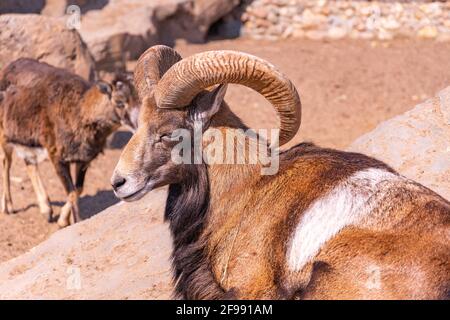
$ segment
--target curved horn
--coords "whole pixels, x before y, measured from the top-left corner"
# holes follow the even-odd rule
[[[266,61],[255,56],[239,52],[223,50],[224,51],[210,51],[194,55],[177,63],[165,73],[155,90],[155,96],[158,108],[181,108],[189,105],[193,98],[205,88],[222,83],[231,83],[240,84],[253,89],[261,94],[270,102],[277,112],[280,119],[280,145],[285,144],[294,137],[300,125],[301,119],[301,105],[298,93],[292,82],[272,65]]]
[[[135,85],[141,100],[152,92],[166,71],[170,69],[171,66],[182,59],[180,55],[176,51],[169,47],[161,45],[157,45],[146,50],[140,57],[135,68],[134,75]]]

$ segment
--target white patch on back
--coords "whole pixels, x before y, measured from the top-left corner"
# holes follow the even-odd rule
[[[382,169],[372,168],[357,172],[338,185],[327,194],[314,202],[310,206],[302,215],[300,221],[295,230],[287,251],[287,260],[289,269],[293,271],[300,271],[310,260],[314,258],[324,244],[340,232],[344,227],[356,224],[366,216],[372,212],[373,208],[377,201],[370,198],[377,192],[385,193],[380,183],[384,181],[401,180],[405,178]],[[376,198],[380,200],[381,196]]]

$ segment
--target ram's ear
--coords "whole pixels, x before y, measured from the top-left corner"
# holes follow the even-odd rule
[[[207,124],[211,119],[218,111],[224,99],[226,92],[227,88],[227,84],[221,84],[211,91],[203,94],[195,99],[193,108],[191,110],[191,120],[196,121],[201,121],[203,124]]]
[[[106,94],[110,97],[111,97],[112,91],[112,87],[109,83],[102,81],[97,81],[96,84],[97,88],[104,94]]]

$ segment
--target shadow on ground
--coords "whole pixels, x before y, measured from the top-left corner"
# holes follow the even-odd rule
[[[132,135],[132,133],[128,131],[116,131],[109,140],[107,144],[107,148],[112,149],[123,149],[130,139]]]
[[[119,199],[114,195],[113,191],[109,190],[102,190],[93,195],[94,196],[88,195],[82,196],[79,201],[80,214],[82,219],[87,219],[93,216],[107,208],[119,202]]]
[[[93,195],[88,195],[82,196],[79,200],[79,205],[80,213],[82,220],[87,219],[93,216],[107,208],[121,201],[113,194],[115,193],[111,190],[102,190]],[[52,201],[51,203],[52,207],[61,207],[66,203],[59,201]],[[52,217],[55,222],[59,216],[59,209],[55,210],[54,208],[54,213],[56,210],[56,216]],[[37,204],[32,204],[25,208],[21,210],[27,210],[32,207],[37,207]]]

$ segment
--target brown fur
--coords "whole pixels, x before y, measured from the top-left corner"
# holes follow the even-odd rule
[[[450,286],[450,203],[430,190],[416,183],[406,180],[387,182],[386,191],[379,203],[358,228],[348,225],[322,246],[317,255],[299,271],[288,270],[286,258],[287,246],[300,219],[309,206],[356,172],[370,168],[377,168],[396,173],[386,164],[364,155],[320,148],[312,144],[303,143],[280,154],[280,170],[275,176],[260,176],[260,165],[176,165],[170,161],[170,151],[174,144],[163,142],[160,137],[174,128],[192,129],[189,118],[197,109],[204,110],[201,105],[212,100],[195,99],[187,110],[159,110],[150,96],[144,101],[139,130],[124,150],[113,178],[116,192],[131,179],[135,183],[156,177],[157,183],[154,187],[170,184],[166,214],[174,239],[173,263],[177,295],[189,299],[215,298],[270,299],[448,299]],[[209,126],[222,130],[245,127],[224,102],[219,112],[212,116]],[[373,268],[380,269],[380,287],[374,290],[367,286]]]
[[[450,260],[448,239],[450,226],[450,206],[448,202],[422,186],[399,185],[397,190],[384,199],[384,206],[378,209],[358,240],[351,241],[346,234],[355,235],[347,228],[326,244],[311,264],[299,272],[294,273],[286,269],[287,244],[302,214],[313,201],[324,195],[340,181],[355,172],[370,167],[388,168],[383,164],[366,156],[319,148],[309,144],[302,144],[280,155],[282,165],[277,177],[251,177],[245,179],[233,169],[225,170],[210,168],[210,178],[212,170],[220,170],[220,181],[211,181],[211,213],[205,233],[208,237],[209,255],[216,279],[225,279],[220,283],[225,290],[235,288],[239,292],[238,297],[248,299],[271,298],[328,298],[332,299],[359,298],[448,298],[447,291],[450,284]],[[381,268],[392,268],[392,273],[413,273],[413,267],[406,271],[410,264],[421,270],[427,279],[423,285],[419,286],[422,291],[413,290],[409,280],[405,284],[405,277],[390,276],[383,284],[383,290],[373,294],[364,288],[364,282],[353,278],[353,292],[347,292],[347,287],[355,274],[365,274],[372,261],[379,263]],[[222,183],[226,181],[241,181],[228,192],[214,195],[214,183]],[[395,265],[386,264],[375,255],[375,251],[384,252]],[[317,271],[312,264],[328,265],[327,271]],[[402,248],[389,240],[380,240],[394,238],[404,242]],[[317,282],[323,286],[320,290],[310,284]],[[333,282],[325,280],[331,277],[337,277]],[[338,277],[345,272],[348,278]],[[290,159],[293,154],[297,155],[294,161]],[[417,248],[419,241],[424,245]],[[429,251],[422,251],[427,245]],[[435,276],[440,279],[431,281]],[[228,265],[226,272],[223,265]],[[375,238],[381,241],[371,241]]]

